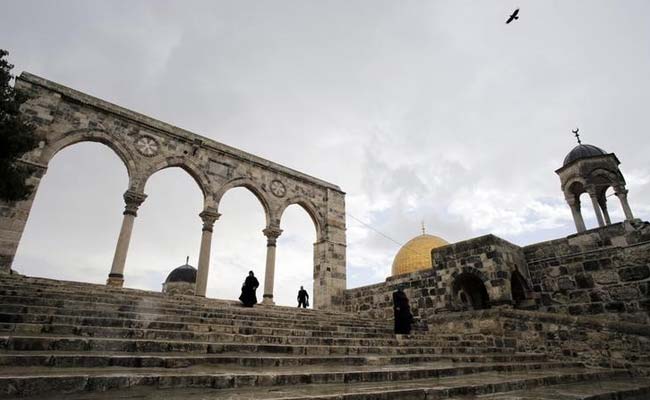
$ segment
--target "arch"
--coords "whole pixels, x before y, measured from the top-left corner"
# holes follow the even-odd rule
[[[99,141],[81,141],[79,146],[74,146],[70,143],[54,151],[54,145],[48,149],[49,172],[38,183],[33,197],[29,201],[29,218],[25,223],[16,254],[15,265],[21,273],[57,279],[99,283],[105,282],[106,266],[110,266],[115,247],[115,240],[120,230],[121,213],[125,210],[122,195],[129,180],[127,168],[115,151]],[[83,263],[83,273],[71,267]],[[97,179],[96,172],[103,172],[102,179]]]
[[[486,309],[490,307],[489,303],[490,301],[486,286],[481,278],[472,273],[464,272],[457,275],[452,284],[452,291],[454,300],[460,304],[462,308],[475,310]]]
[[[250,191],[260,202],[265,212],[266,226],[270,226],[275,219],[273,216],[269,203],[256,182],[250,178],[246,177],[238,177],[227,182],[218,189],[214,195],[215,208],[217,209],[222,198],[228,190],[239,187],[242,187]]]
[[[126,168],[130,183],[136,175],[137,167],[134,156],[130,149],[125,146],[114,136],[104,130],[96,129],[80,129],[67,132],[58,139],[46,144],[39,157],[39,162],[43,164],[47,165],[50,161],[57,153],[66,148],[75,144],[83,142],[94,142],[102,144],[113,150],[124,164]]]
[[[514,305],[516,306],[520,304],[527,299],[527,292],[529,292],[529,286],[526,280],[521,273],[517,270],[512,272],[510,279],[510,283],[511,293]]]
[[[316,232],[316,242],[320,241],[324,235],[323,229],[324,225],[321,221],[323,221],[323,216],[318,210],[316,206],[308,199],[302,196],[294,196],[294,197],[287,199],[280,207],[279,211],[277,212],[278,218],[278,225],[281,225],[281,219],[284,213],[288,207],[295,204],[298,205],[307,212],[314,224]]]
[[[207,175],[197,164],[183,156],[175,156],[171,157],[168,157],[156,163],[145,172],[143,173],[142,178],[137,184],[135,188],[138,191],[143,192],[147,182],[152,175],[164,169],[175,167],[181,168],[185,171],[192,177],[199,187],[204,197],[204,208],[213,206],[213,197],[210,190],[211,184],[210,179]]]

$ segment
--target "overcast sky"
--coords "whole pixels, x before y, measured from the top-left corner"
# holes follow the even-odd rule
[[[399,246],[356,222],[353,215],[402,244],[419,233],[422,219],[428,231],[453,243],[491,232],[520,245],[566,236],[575,230],[555,172],[576,142],[569,130],[579,126],[583,141],[617,154],[627,181],[632,209],[638,218],[650,219],[650,4],[647,0],[427,1],[116,1],[0,1],[0,47],[9,50],[15,73],[27,71],[337,184],[347,193],[348,288],[385,280]],[[41,185],[13,267],[24,274],[105,283],[120,227],[128,175],[119,158],[103,145],[86,143],[65,149],[54,158]],[[155,174],[145,188],[148,196],[137,217],[125,272],[126,286],[159,290],[169,270],[184,263],[187,254],[196,266],[201,230],[201,193],[194,181],[181,169],[168,169]],[[241,188],[227,193],[220,206],[221,218],[215,225],[208,296],[234,299],[249,268],[263,281],[265,252],[263,209],[252,194]],[[284,216],[278,247],[275,288],[277,302],[291,306],[301,283],[311,292],[313,225],[305,212],[296,205]],[[583,196],[583,211],[588,227],[596,226],[593,210]],[[622,220],[621,207],[613,196],[609,200],[613,220]],[[504,19],[519,6],[521,19],[507,26]]]

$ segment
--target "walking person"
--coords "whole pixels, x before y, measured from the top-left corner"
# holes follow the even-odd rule
[[[253,271],[249,271],[249,275],[245,279],[239,299],[245,307],[253,307],[253,305],[257,303],[256,290],[259,286],[259,282],[255,277]]]
[[[393,292],[394,325],[395,334],[410,334],[411,330],[411,325],[413,321],[413,316],[411,312],[408,298],[401,287],[398,287],[397,291]]]
[[[307,291],[301,286],[297,296],[298,304],[298,308],[302,307],[301,306],[301,304],[303,308],[307,308],[309,305],[309,296]]]

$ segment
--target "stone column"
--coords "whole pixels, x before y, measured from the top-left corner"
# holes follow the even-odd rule
[[[593,206],[595,213],[599,226],[600,227],[604,227],[605,225],[604,219],[599,205],[597,196],[595,190],[591,189],[593,190],[588,190],[588,193],[592,201]]]
[[[264,289],[263,300],[263,304],[274,305],[273,296],[274,277],[275,267],[276,244],[277,238],[281,235],[282,231],[278,226],[270,226],[263,230],[264,235],[267,237],[267,246],[266,265]]]
[[[603,194],[598,202],[603,214],[606,226],[607,225],[611,225],[611,221],[610,216],[608,212],[605,193],[603,193]]]
[[[627,197],[628,190],[622,187],[617,187],[619,188],[615,188],[615,193],[616,195],[619,199],[625,215],[625,219],[629,221],[634,219],[633,214],[630,207],[628,202]]]
[[[137,216],[137,210],[147,197],[146,194],[128,190],[124,193],[124,199],[126,203],[123,220],[112,264],[111,271],[107,280],[107,285],[118,287],[122,287],[124,280],[123,274],[135,217]]]
[[[586,227],[581,213],[580,206],[580,200],[574,197],[572,198],[567,198],[566,200],[570,207],[576,228],[578,233],[586,231]]]
[[[211,242],[214,224],[221,215],[215,211],[217,210],[207,209],[199,214],[203,222],[202,233],[198,266],[197,277],[195,289],[195,295],[206,297],[207,283],[209,271],[209,265],[211,249]]]

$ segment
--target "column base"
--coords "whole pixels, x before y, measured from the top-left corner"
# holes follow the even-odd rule
[[[109,274],[106,284],[108,286],[122,288],[123,286],[124,280],[123,275],[119,274]]]
[[[273,295],[264,294],[262,304],[267,305],[273,305],[275,304],[273,300]]]

